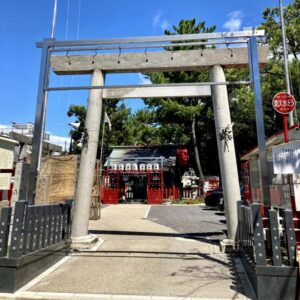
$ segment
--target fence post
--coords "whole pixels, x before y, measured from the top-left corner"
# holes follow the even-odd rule
[[[60,242],[61,240],[60,235],[61,237],[61,210],[59,206],[57,205],[56,204],[54,208],[55,210],[56,219],[55,217],[56,226],[55,239],[55,243]]]
[[[281,266],[282,264],[282,259],[280,243],[279,225],[278,218],[278,214],[276,210],[270,209],[269,211],[270,231],[271,240],[272,252],[272,257],[273,265],[276,266]]]
[[[46,247],[50,245],[50,241],[51,227],[51,213],[50,215],[51,210],[50,205],[48,205],[44,207],[45,219],[45,229],[44,242],[44,246]]]
[[[8,243],[10,225],[12,209],[11,207],[5,207],[1,209],[0,228],[0,257],[3,257],[7,255]]]
[[[40,206],[41,207],[38,207],[39,222],[39,226],[38,243],[38,249],[40,249],[44,248],[44,244],[45,226],[45,219],[44,210],[44,206]]]
[[[69,239],[71,236],[71,229],[72,217],[73,201],[74,200],[67,200],[66,203],[68,205],[67,210],[67,230],[66,239]]]
[[[55,241],[55,233],[56,217],[54,208],[51,204],[51,206],[49,206],[50,223],[49,224],[50,228],[49,241],[49,245],[52,245]]]
[[[37,206],[33,206],[32,208],[33,224],[32,223],[33,228],[32,237],[31,248],[31,252],[35,251],[38,249],[38,245],[39,227],[39,223],[38,208]]]
[[[244,212],[245,226],[245,231],[244,231],[246,243],[244,243],[247,250],[248,255],[249,253],[249,249],[251,252],[252,244],[252,231],[251,220],[251,216],[250,207],[244,206]],[[252,251],[251,254],[253,254]]]
[[[295,256],[296,252],[296,248],[295,233],[294,229],[293,212],[290,210],[284,210],[283,212],[284,218],[283,220],[286,238],[286,242],[288,255],[288,259],[290,266],[294,266],[295,264],[296,258]]]
[[[14,218],[12,232],[11,245],[10,252],[9,256],[13,258],[20,257],[23,253],[23,248],[24,242],[26,242],[24,233],[23,232],[24,222],[26,222],[26,220],[25,216],[27,212],[27,201],[20,200],[22,201],[16,201],[15,205]]]
[[[23,251],[25,254],[30,252],[31,250],[31,246],[33,238],[33,225],[34,227],[33,220],[33,216],[32,207],[30,204],[27,208],[27,213],[26,220],[24,228],[24,238]]]
[[[238,241],[237,245],[239,249],[240,248],[242,240],[243,221],[242,214],[242,201],[238,201],[237,204],[238,221]]]
[[[255,260],[257,265],[266,265],[266,255],[264,238],[263,223],[261,215],[261,205],[257,203],[255,203],[251,205],[251,215],[252,227],[254,247]]]
[[[63,218],[62,225],[62,240],[66,240],[67,239],[68,225],[68,204],[64,203],[66,204],[62,204],[62,220]]]

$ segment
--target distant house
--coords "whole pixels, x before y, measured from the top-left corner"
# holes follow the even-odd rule
[[[16,149],[16,160],[24,160],[30,157],[32,152],[32,142],[34,131],[34,124],[29,122],[30,123],[17,123],[13,122],[10,126],[0,126],[0,136],[3,136],[9,138],[18,142],[18,145]],[[43,146],[43,150],[44,154],[48,155],[54,152],[57,152],[61,153],[63,149],[62,147],[54,143],[50,142],[52,136],[48,133],[44,133]]]
[[[181,168],[185,168],[188,164],[188,156],[187,149],[181,147],[177,145],[160,145],[156,146],[122,146],[112,147],[112,152],[105,162],[102,186],[102,203],[118,204],[121,201],[142,201],[152,204],[161,204],[164,198],[178,199],[180,186]]]
[[[280,145],[284,145],[284,135],[282,131],[277,133],[266,139],[266,140],[268,175],[268,188],[269,186],[271,204],[275,207],[287,208],[291,208],[291,199],[293,197],[295,200],[296,211],[300,211],[300,174],[293,174],[291,187],[290,187],[288,174],[274,174],[274,168],[272,152],[272,148]],[[257,146],[244,154],[241,158],[243,162],[241,167],[244,201],[249,203],[254,202],[262,202],[262,184],[260,176],[259,150]],[[300,145],[300,130],[298,125],[289,129],[289,145],[293,144]],[[298,156],[298,165],[300,160]],[[291,198],[291,189],[293,193]]]
[[[11,199],[12,195],[13,180],[14,170],[15,152],[15,148],[18,144],[18,142],[14,140],[4,137],[0,137],[0,206],[6,206]]]

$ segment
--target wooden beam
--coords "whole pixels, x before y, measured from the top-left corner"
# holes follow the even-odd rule
[[[211,96],[211,90],[210,86],[166,86],[161,87],[148,85],[150,87],[139,87],[131,88],[133,87],[115,88],[103,89],[102,99],[114,99],[135,98],[168,98],[190,97]]]
[[[51,56],[51,64],[54,72],[59,75],[74,74],[89,74],[96,68],[108,73],[152,72],[163,71],[192,71],[210,67],[214,65],[220,65],[226,68],[239,68],[248,67],[248,51],[245,46],[244,48],[234,48],[226,49],[222,48],[214,49],[175,51],[131,53],[111,54],[85,55],[77,55],[55,56]],[[259,63],[264,64],[268,62],[268,46],[263,46],[258,48],[259,58]]]

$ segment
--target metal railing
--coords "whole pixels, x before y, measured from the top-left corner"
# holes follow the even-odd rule
[[[294,224],[293,214],[291,210],[286,209],[279,212],[279,211],[272,209],[265,211],[265,217],[262,217],[262,204],[255,203],[248,206],[239,204],[238,209],[238,245],[239,249],[249,261],[255,265],[266,266],[295,266],[296,262],[296,244]]]
[[[12,207],[8,207],[2,208],[0,220],[0,257],[17,258],[22,256],[48,247],[63,241],[67,241],[70,237],[71,213],[71,203],[48,205],[28,205],[28,201],[17,201],[12,215]]]

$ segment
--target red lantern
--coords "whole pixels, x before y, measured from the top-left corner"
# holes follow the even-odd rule
[[[184,149],[177,149],[177,157],[178,165],[184,167],[188,165],[188,151],[185,147]]]

